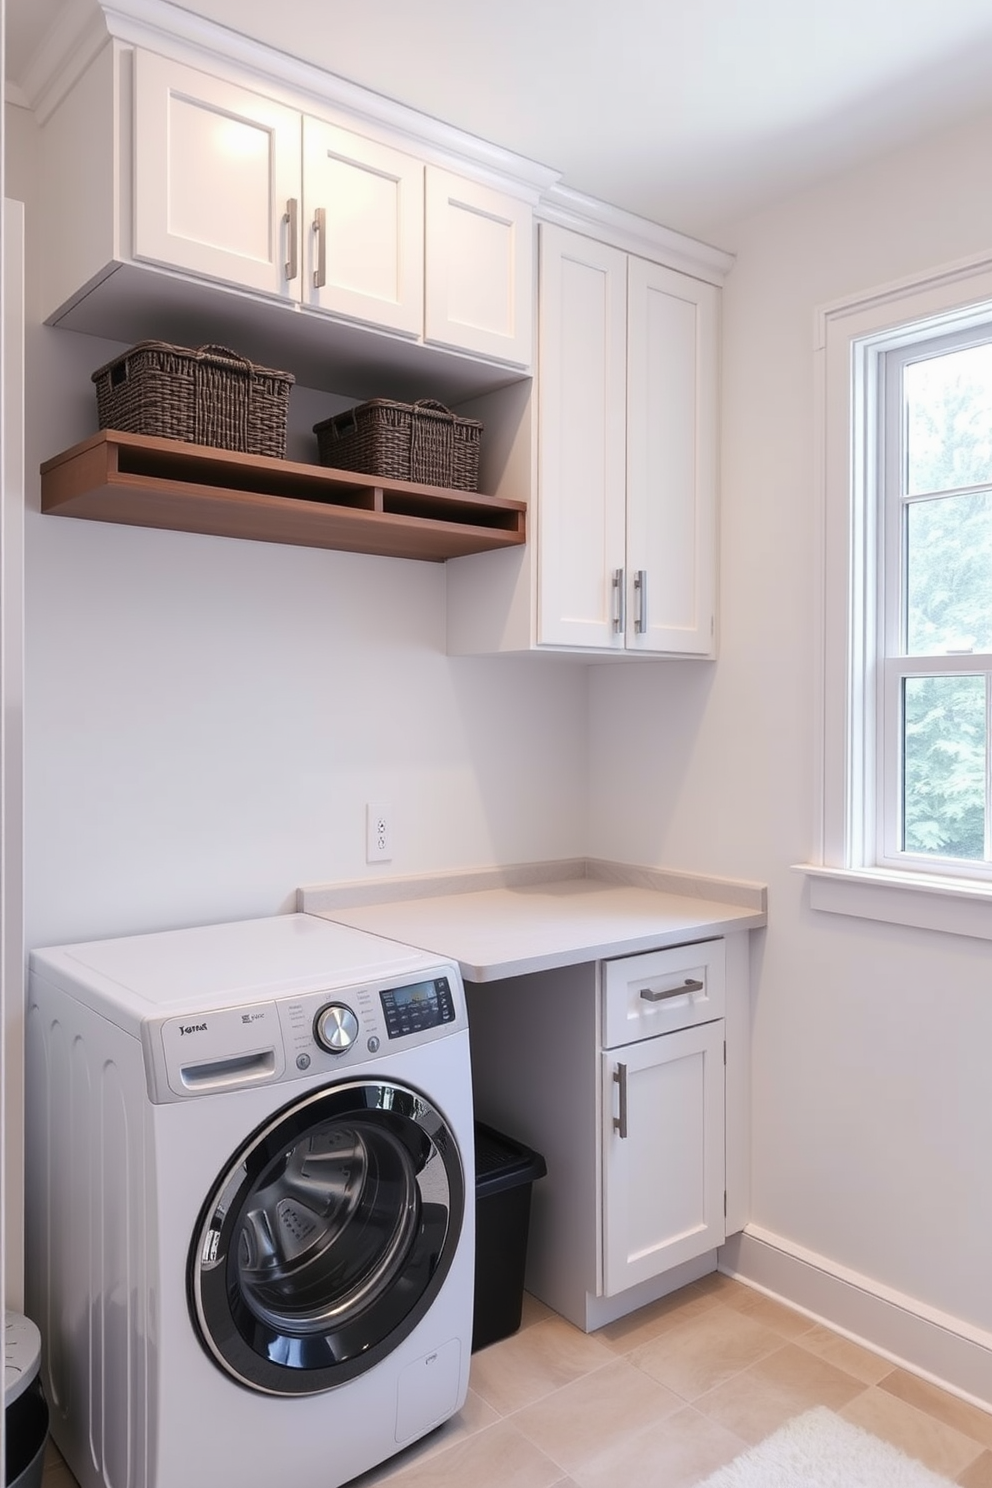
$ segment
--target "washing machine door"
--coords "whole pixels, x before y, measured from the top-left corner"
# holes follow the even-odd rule
[[[191,1314],[202,1342],[217,1364],[242,1385],[268,1394],[308,1395],[334,1388],[375,1365],[412,1331],[437,1296],[455,1253],[464,1217],[466,1184],[456,1138],[442,1116],[421,1093],[397,1083],[354,1080],[310,1096],[273,1116],[235,1155],[204,1206],[190,1250],[188,1277]]]

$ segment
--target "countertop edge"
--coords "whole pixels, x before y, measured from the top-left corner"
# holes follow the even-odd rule
[[[310,884],[297,887],[297,910],[323,916],[338,910],[501,888],[513,888],[585,878],[616,885],[642,888],[683,897],[700,899],[750,910],[763,918],[767,912],[767,886],[753,881],[727,879],[685,871],[592,858],[571,858],[467,870],[458,870],[437,874]]]

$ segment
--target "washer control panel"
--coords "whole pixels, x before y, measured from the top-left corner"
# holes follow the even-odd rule
[[[455,1009],[448,977],[441,977],[380,991],[380,999],[385,1019],[388,1039],[396,1039],[454,1022]]]
[[[467,1014],[461,976],[455,963],[443,963],[406,977],[396,976],[365,984],[287,992],[281,997],[150,1022],[142,1028],[151,1100],[165,1102],[336,1071],[467,1029]]]

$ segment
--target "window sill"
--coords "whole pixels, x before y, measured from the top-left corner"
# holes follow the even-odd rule
[[[900,873],[893,870],[840,868],[811,864],[797,864],[794,869],[806,875],[809,882],[809,905],[815,910],[983,939],[992,941],[992,885],[934,875]]]

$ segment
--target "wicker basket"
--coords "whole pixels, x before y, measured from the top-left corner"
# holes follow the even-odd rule
[[[329,467],[467,491],[477,491],[480,439],[483,426],[479,421],[456,416],[440,403],[426,398],[412,405],[376,398],[314,425],[320,464]]]
[[[295,380],[292,374],[257,366],[225,347],[209,345],[193,350],[157,341],[143,341],[91,375],[96,388],[99,427],[123,432],[155,436],[242,452],[284,458],[289,392]]]

